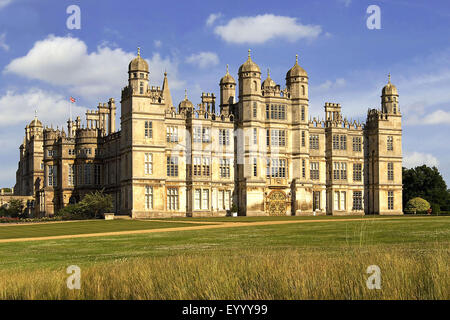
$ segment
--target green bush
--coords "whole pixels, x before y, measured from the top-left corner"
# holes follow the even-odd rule
[[[405,213],[410,213],[419,214],[419,212],[426,212],[430,207],[430,206],[429,202],[419,197],[415,197],[407,202],[405,209]]]
[[[101,191],[96,191],[96,192],[88,194],[77,204],[71,204],[58,211],[56,215],[60,217],[65,220],[98,218],[102,217],[104,213],[110,212],[113,208],[112,199],[111,195],[105,194]]]
[[[432,214],[436,214],[436,215],[440,214],[441,211],[440,208],[439,204],[433,203],[431,204]]]

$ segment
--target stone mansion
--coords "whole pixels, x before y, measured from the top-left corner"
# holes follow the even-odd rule
[[[214,93],[203,93],[199,104],[195,107],[186,95],[176,108],[173,104],[166,73],[161,87],[150,86],[149,67],[138,51],[137,57],[130,62],[128,70],[128,83],[121,92],[120,130],[115,129],[116,103],[114,99],[99,104],[96,110],[87,110],[84,124],[78,116],[75,120],[69,119],[66,129],[44,127],[37,117],[26,127],[16,177],[15,194],[35,197],[34,212],[36,216],[52,215],[66,205],[80,201],[85,194],[102,189],[113,197],[115,215],[128,215],[134,218],[186,216],[226,216],[234,202],[241,216],[280,215],[323,215],[402,214],[402,140],[401,117],[397,89],[390,81],[382,90],[380,108],[368,110],[366,123],[350,122],[342,116],[340,103],[324,103],[324,120],[309,117],[308,74],[299,64],[297,58],[294,65],[286,74],[286,83],[284,89],[270,78],[270,73],[261,83],[261,69],[250,57],[238,69],[238,84],[228,70],[220,82],[220,97],[217,105]]]

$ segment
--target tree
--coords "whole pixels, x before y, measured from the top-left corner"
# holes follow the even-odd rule
[[[63,219],[81,219],[96,218],[100,217],[105,213],[110,212],[113,208],[113,204],[111,195],[105,194],[104,195],[103,190],[87,194],[81,201],[75,204],[71,204],[58,211],[57,215],[63,217]]]
[[[7,207],[8,213],[8,215],[12,217],[16,217],[20,216],[23,212],[24,207],[23,200],[17,199],[11,199],[8,203],[8,209]]]
[[[444,180],[436,167],[431,168],[425,165],[422,165],[411,169],[403,168],[402,172],[403,174],[403,204],[405,205],[410,200],[416,197],[422,198],[426,200],[430,203],[439,205],[440,209],[446,211],[450,211],[450,194]]]
[[[414,213],[414,214],[427,211],[430,207],[430,203],[424,199],[423,199],[419,197],[415,197],[415,198],[409,200],[406,205],[405,210],[405,212],[410,213]]]

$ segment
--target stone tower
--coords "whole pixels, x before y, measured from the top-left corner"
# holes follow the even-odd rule
[[[220,113],[226,115],[230,114],[232,105],[234,104],[234,102],[236,91],[236,83],[233,77],[229,74],[228,65],[227,66],[226,74],[220,81]]]
[[[366,128],[366,132],[368,144],[366,152],[366,159],[368,170],[365,178],[367,182],[366,195],[366,200],[367,212],[370,214],[402,214],[402,139],[401,116],[398,99],[399,95],[396,87],[391,83],[389,74],[388,84],[382,89],[381,102],[381,110],[371,109],[368,113]]]

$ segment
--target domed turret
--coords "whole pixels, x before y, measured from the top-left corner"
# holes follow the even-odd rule
[[[145,59],[143,59],[140,55],[140,48],[138,48],[138,50],[137,57],[132,60],[129,64],[129,72],[138,71],[143,71],[147,72],[149,71],[149,67],[148,64]]]
[[[31,128],[39,127],[42,128],[43,126],[41,121],[36,118],[38,117],[35,117],[30,123],[28,126]]]
[[[389,73],[388,78],[388,84],[383,87],[382,92],[381,100],[382,110],[383,113],[398,114],[400,114],[400,111],[398,103],[398,92],[396,86],[391,83],[391,77]]]
[[[252,52],[249,48],[248,53],[248,58],[246,62],[239,68],[239,97],[254,95],[261,96],[261,73],[260,69],[258,65],[252,61],[250,53]]]
[[[137,57],[132,60],[129,65],[129,85],[133,90],[133,94],[138,95],[145,96],[148,90],[149,72],[149,67],[147,62],[140,55],[140,48],[138,48]]]
[[[247,72],[254,72],[261,73],[260,69],[258,65],[252,61],[251,56],[251,51],[249,48],[248,53],[248,58],[246,62],[240,66],[239,70],[239,74]]]
[[[236,84],[236,83],[233,77],[229,74],[228,65],[227,63],[226,75],[220,79],[220,85],[229,84]]]
[[[298,55],[296,55],[296,60],[294,66],[287,72],[286,77],[286,86],[289,92],[289,97],[295,99],[301,99],[308,100],[308,77],[307,73],[298,63]]]
[[[268,68],[267,73],[267,78],[263,81],[262,86],[264,88],[272,88],[276,86],[276,84],[270,77],[270,71]]]
[[[382,91],[382,95],[398,95],[398,93],[397,89],[395,85],[391,84],[390,77],[391,77],[389,73],[388,78],[388,84],[383,87]]]
[[[185,96],[184,100],[182,100],[179,104],[178,108],[180,113],[183,111],[191,111],[195,108],[194,107],[193,103],[189,100],[188,101],[187,94],[187,90],[185,90]]]
[[[286,79],[292,78],[295,77],[308,77],[307,73],[298,63],[298,55],[296,55],[296,61],[294,66],[288,71],[286,75]]]
[[[236,83],[233,77],[229,74],[228,65],[227,63],[226,74],[220,81],[220,112],[227,115],[230,113],[230,106],[234,104],[234,98],[236,93],[235,88],[236,87]]]

